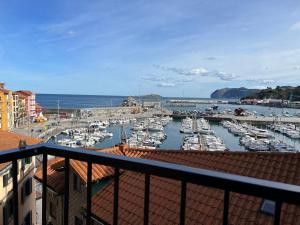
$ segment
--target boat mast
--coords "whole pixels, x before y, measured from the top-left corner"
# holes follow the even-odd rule
[[[57,120],[59,125],[60,119],[60,104],[59,106],[60,102],[61,101],[57,100]]]

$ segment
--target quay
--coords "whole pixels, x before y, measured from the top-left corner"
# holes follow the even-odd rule
[[[225,114],[227,115],[198,115],[195,117],[199,118],[203,118],[209,121],[214,122],[220,122],[224,120],[235,121],[243,123],[243,122],[250,123],[254,125],[264,125],[274,123],[289,123],[296,124],[300,125],[300,117],[277,117],[257,116],[237,116],[229,114]],[[191,115],[183,114],[174,114],[170,116],[174,118],[175,119],[183,119],[188,117]]]
[[[204,99],[199,100],[201,99],[171,99],[166,101],[168,102],[166,103],[173,104],[227,104],[230,102],[226,100],[220,100]]]
[[[46,109],[44,114],[48,119],[48,121],[41,123],[28,123],[21,126],[13,129],[13,132],[23,135],[39,138],[46,142],[52,137],[56,135],[69,128],[83,128],[87,127],[90,122],[97,121],[112,119],[119,119],[124,118],[133,119],[131,118],[139,119],[157,116],[171,115],[172,113],[165,109],[157,109],[151,108],[145,111],[138,107],[102,107],[100,108],[71,109]]]

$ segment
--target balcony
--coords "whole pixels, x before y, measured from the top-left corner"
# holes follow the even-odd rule
[[[13,192],[13,205],[14,225],[20,225],[18,216],[19,212],[18,203],[20,197],[18,193],[18,175],[17,160],[39,155],[43,156],[42,172],[44,178],[42,182],[42,225],[48,224],[47,211],[47,174],[48,156],[50,155],[64,158],[63,173],[69,174],[70,170],[70,160],[77,160],[87,163],[87,178],[85,214],[86,224],[92,224],[92,184],[93,164],[105,165],[114,168],[113,185],[113,195],[112,224],[116,225],[119,224],[119,192],[120,176],[123,171],[131,171],[143,174],[144,178],[143,213],[143,224],[149,224],[149,209],[151,178],[154,176],[175,180],[180,183],[180,196],[178,216],[178,224],[188,224],[186,221],[186,211],[188,190],[187,185],[192,184],[217,189],[223,194],[223,201],[222,224],[229,224],[229,214],[230,198],[233,193],[238,193],[243,195],[259,197],[275,203],[273,224],[280,225],[282,213],[282,204],[286,203],[299,206],[300,202],[300,186],[241,176],[204,169],[200,169],[186,166],[139,158],[135,158],[81,149],[68,148],[49,144],[40,144],[23,148],[0,152],[0,163],[12,162]],[[70,195],[69,191],[70,183],[70,176],[64,176],[64,190],[63,200],[64,204],[63,211],[63,224],[74,224],[69,217],[69,205]]]

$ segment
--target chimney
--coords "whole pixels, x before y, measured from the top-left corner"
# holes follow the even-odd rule
[[[0,83],[0,89],[4,89],[5,83]]]

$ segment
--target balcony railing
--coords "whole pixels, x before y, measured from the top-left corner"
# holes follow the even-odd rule
[[[174,164],[138,158],[133,158],[105,153],[97,152],[81,149],[77,149],[48,144],[39,144],[20,149],[11,150],[0,152],[0,163],[9,162],[11,161],[13,166],[13,184],[14,224],[19,225],[18,216],[18,201],[17,160],[37,155],[43,155],[43,181],[42,185],[43,189],[42,196],[42,224],[46,225],[46,207],[47,197],[46,193],[47,187],[47,156],[51,155],[65,158],[65,174],[69,174],[69,163],[71,159],[87,162],[88,166],[87,171],[87,191],[86,224],[91,225],[92,167],[92,163],[115,167],[114,184],[114,189],[113,224],[118,225],[119,180],[120,170],[128,170],[145,174],[144,205],[144,225],[148,224],[150,177],[153,175],[166,178],[174,179],[181,182],[181,195],[179,224],[185,224],[185,211],[186,205],[187,183],[191,183],[224,190],[224,198],[223,225],[228,225],[229,197],[232,192],[259,197],[271,200],[275,202],[275,211],[274,224],[279,225],[280,221],[281,209],[282,203],[286,203],[300,205],[300,187],[298,186],[264,180],[208,170],[195,168]],[[65,176],[64,211],[64,225],[69,224],[69,176]]]

